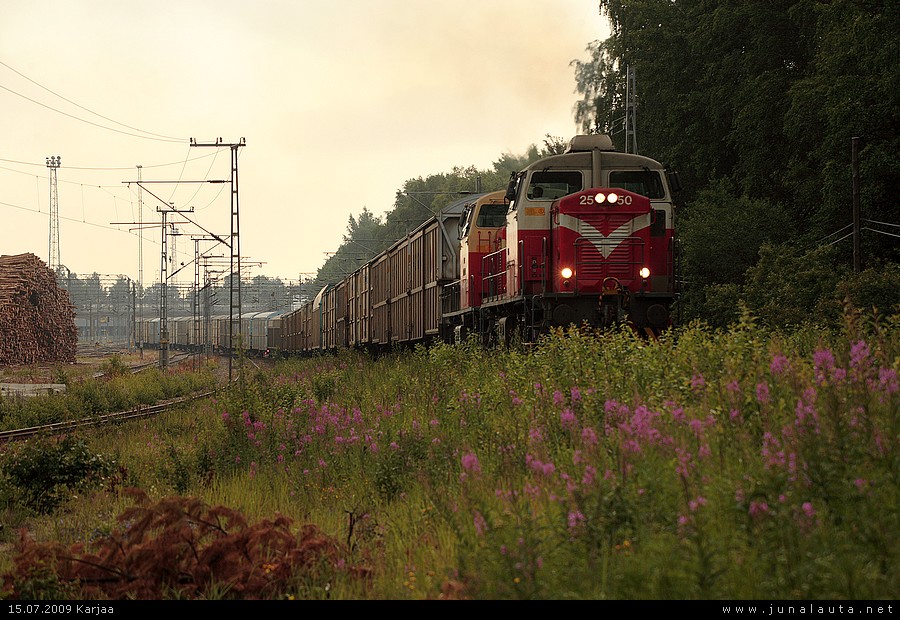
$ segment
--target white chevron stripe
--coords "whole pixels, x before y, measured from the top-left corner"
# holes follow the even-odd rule
[[[651,222],[651,213],[645,213],[634,218],[619,226],[616,230],[605,236],[597,229],[589,223],[567,214],[558,214],[559,225],[581,235],[583,229],[588,228],[592,234],[605,242],[599,244],[593,237],[588,237],[601,255],[608,259],[612,252],[618,247],[622,240],[649,226]]]

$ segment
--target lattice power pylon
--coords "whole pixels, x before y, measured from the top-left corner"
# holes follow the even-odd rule
[[[58,191],[57,190],[57,170],[61,162],[60,156],[51,156],[46,159],[46,164],[50,171],[50,226],[49,249],[49,267],[55,274],[60,266],[59,219]]]

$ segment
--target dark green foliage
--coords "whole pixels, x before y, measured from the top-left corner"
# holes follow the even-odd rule
[[[84,488],[96,487],[116,473],[117,463],[105,455],[91,453],[85,441],[70,435],[60,438],[37,438],[16,445],[2,455],[2,467],[7,483],[13,487],[13,492],[26,507],[42,513],[49,513],[66,500],[67,495]]]
[[[846,237],[851,220],[853,192],[851,157],[852,138],[858,138],[862,266],[879,266],[900,260],[896,200],[900,170],[900,41],[894,32],[900,19],[900,5],[894,2],[788,0],[717,3],[640,0],[623,4],[600,0],[600,10],[611,19],[612,37],[589,45],[590,60],[574,63],[578,91],[583,97],[576,107],[576,119],[584,128],[612,134],[619,148],[624,148],[626,69],[637,72],[637,150],[678,169],[684,186],[677,225],[684,247],[682,318],[720,318],[736,287],[749,287],[745,301],[752,306],[763,304],[758,287],[767,272],[789,306],[784,320],[796,321],[799,307],[810,317],[825,305],[833,318],[834,277],[817,285],[801,279],[799,291],[787,292],[787,264],[830,242],[836,245],[824,264],[816,254],[817,269],[846,275],[851,264],[851,240]],[[757,253],[765,242],[780,249],[790,240],[794,249],[779,261],[767,253],[768,264],[754,274],[744,273],[763,256]]]
[[[761,249],[759,263],[748,270],[745,291],[745,297],[749,306],[756,316],[769,325],[800,325],[807,322],[836,324],[840,320],[842,307],[835,295],[836,288],[846,272],[835,269],[833,259],[834,249],[827,247],[803,253],[787,245],[777,246],[766,245]]]

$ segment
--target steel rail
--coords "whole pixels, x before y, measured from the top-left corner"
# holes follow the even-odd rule
[[[214,390],[168,400],[152,405],[140,405],[130,410],[98,415],[93,417],[54,423],[27,428],[4,431],[0,431],[0,442],[24,439],[41,434],[57,434],[81,428],[111,424],[154,416],[188,402],[208,397],[214,394]]]

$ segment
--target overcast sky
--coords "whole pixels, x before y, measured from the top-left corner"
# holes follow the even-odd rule
[[[349,219],[365,208],[382,217],[407,179],[449,172],[456,166],[489,169],[502,153],[522,154],[548,134],[568,139],[577,132],[573,109],[577,98],[572,60],[588,60],[587,44],[609,34],[595,0],[75,0],[48,3],[31,0],[1,0],[0,17],[0,254],[32,253],[50,263],[50,155],[62,158],[57,172],[60,262],[76,274],[126,275],[137,282],[141,264],[145,287],[159,280],[161,250],[160,213],[167,203],[190,214],[169,217],[183,234],[168,242],[186,268],[172,279],[179,283],[192,283],[194,250],[228,257],[228,247],[192,239],[208,232],[225,237],[231,232],[231,185],[188,182],[231,179],[231,148],[190,147],[190,138],[202,143],[247,141],[238,150],[240,249],[250,274],[293,280],[313,274],[340,244]],[[146,189],[138,195],[138,167]],[[136,224],[144,221],[142,242]]]

